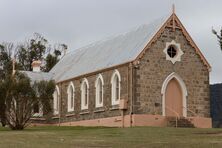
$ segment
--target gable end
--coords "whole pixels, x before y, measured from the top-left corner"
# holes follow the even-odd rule
[[[150,41],[145,47],[139,55],[138,55],[133,63],[136,65],[141,58],[143,57],[147,50],[149,50],[153,43],[155,43],[160,36],[161,36],[165,29],[166,28],[173,28],[174,32],[176,28],[177,29],[180,29],[187,40],[190,44],[195,50],[198,55],[200,56],[201,60],[207,68],[209,72],[211,71],[211,67],[210,65],[202,53],[189,34],[179,19],[174,12],[167,20],[163,25],[153,37]]]

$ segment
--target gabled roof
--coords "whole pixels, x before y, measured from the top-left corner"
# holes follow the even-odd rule
[[[126,63],[133,62],[137,62],[149,48],[153,42],[157,40],[166,27],[172,27],[173,29],[177,28],[182,30],[183,34],[199,56],[210,72],[211,67],[205,58],[184,27],[174,12],[169,16],[163,17],[154,21],[149,24],[140,26],[140,27],[129,32],[103,41],[99,41],[79,49],[73,51],[64,56],[53,68],[50,72],[56,82],[59,82],[67,80],[90,73],[105,69]]]
[[[49,72],[53,74],[53,78],[58,82],[59,82],[80,76],[89,73],[103,69],[115,66],[121,64],[133,61],[143,50],[156,33],[166,21],[170,17],[168,16],[160,18],[154,21],[149,24],[143,25],[138,28],[133,30],[130,32],[102,41],[96,42],[92,44],[69,53],[62,58],[53,68],[53,69]]]

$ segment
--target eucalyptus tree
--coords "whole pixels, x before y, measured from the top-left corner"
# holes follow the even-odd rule
[[[212,29],[213,34],[215,34],[218,40],[221,50],[222,52],[222,27],[220,31],[220,32],[215,31],[217,30]]]
[[[33,115],[33,108],[36,103],[41,103],[43,107],[44,115],[51,111],[50,100],[52,100],[52,93],[53,95],[55,85],[53,81],[48,81],[32,82],[28,77],[18,71],[32,71],[32,64],[33,60],[41,60],[43,64],[42,65],[42,71],[46,72],[50,71],[53,66],[57,63],[67,49],[67,46],[64,44],[55,44],[54,46],[50,45],[46,39],[41,35],[36,33],[28,40],[18,44],[9,43],[3,42],[5,43],[0,44],[0,120],[3,126],[7,123],[11,129],[22,129],[28,125],[30,117]],[[12,61],[14,61],[14,66],[17,71],[14,75],[12,75],[13,71],[12,72],[13,66]]]
[[[36,82],[32,83],[30,79],[25,75],[21,73],[17,72],[13,75],[8,75],[5,79],[0,82],[0,92],[4,92],[0,95],[0,100],[4,100],[5,102],[5,116],[6,122],[11,129],[16,130],[21,130],[28,126],[30,122],[29,123],[31,116],[32,118],[34,114],[33,110],[34,106],[38,103],[42,104],[44,111],[45,115],[46,114],[51,111],[51,107],[50,102],[51,102],[53,98],[53,94],[55,87],[54,81],[44,81]]]

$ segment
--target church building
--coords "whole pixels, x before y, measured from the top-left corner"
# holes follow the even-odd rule
[[[149,24],[140,26],[140,27],[124,34],[91,44],[82,48],[67,53],[52,69],[49,73],[39,72],[39,62],[34,60],[33,67],[34,71],[25,73],[33,80],[48,80],[53,79],[56,83],[56,87],[52,102],[53,112],[50,117],[46,117],[40,110],[32,120],[37,124],[48,124],[74,126],[101,126],[120,127],[143,126],[182,126],[204,128],[209,128],[212,126],[210,114],[210,95],[209,74],[211,67],[175,13],[174,11],[170,16],[165,17],[155,20]]]

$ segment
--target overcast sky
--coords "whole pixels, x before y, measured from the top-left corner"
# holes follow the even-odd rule
[[[142,24],[146,24],[155,19],[170,14],[173,2],[176,6],[176,13],[180,19],[211,65],[212,67],[211,78],[210,76],[211,83],[215,83],[222,82],[222,53],[215,37],[211,32],[212,27],[219,30],[222,25],[222,0],[140,0],[0,0],[0,17],[1,21],[0,30],[0,41],[16,42],[23,41],[31,36],[35,31],[41,34],[52,43],[63,43],[67,44],[70,50],[74,50],[80,47],[101,39],[127,31]]]

